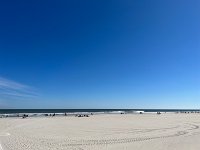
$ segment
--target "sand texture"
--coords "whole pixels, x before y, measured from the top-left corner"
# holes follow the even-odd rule
[[[76,117],[58,117],[50,118],[52,117],[30,118],[23,119],[17,118],[0,118],[0,150],[73,150],[144,150],[200,150],[200,114],[163,114],[159,115],[153,114],[142,114],[132,115],[124,114],[122,115],[95,115],[93,116],[80,118]]]

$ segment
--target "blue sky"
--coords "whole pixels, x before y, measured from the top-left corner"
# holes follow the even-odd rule
[[[132,0],[103,0],[99,1],[89,0],[84,1],[78,0],[70,0],[66,1],[62,0],[54,1],[53,0],[15,1],[8,1],[0,2],[0,108],[200,108],[200,15],[200,0],[170,0],[166,1],[156,0],[151,1],[147,0],[140,1]]]

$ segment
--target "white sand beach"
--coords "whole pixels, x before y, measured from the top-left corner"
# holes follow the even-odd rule
[[[153,114],[125,114],[121,115],[95,115],[93,116],[80,118],[76,117],[43,117],[20,119],[22,118],[0,118],[0,144],[1,142],[0,150],[134,150],[196,150],[200,149],[200,114],[163,114],[159,115]]]

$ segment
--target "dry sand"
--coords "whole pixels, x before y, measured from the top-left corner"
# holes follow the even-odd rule
[[[154,114],[130,115],[125,114],[123,115],[95,115],[87,118],[69,117],[56,117],[52,118],[48,117],[44,118],[29,118],[25,119],[15,118],[8,118],[0,119],[0,144],[1,142],[0,150],[73,150],[196,150],[200,149],[200,114],[164,114],[158,115]]]

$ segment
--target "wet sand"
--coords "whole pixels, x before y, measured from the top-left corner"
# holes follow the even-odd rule
[[[80,118],[76,117],[54,117],[28,118],[24,119],[18,118],[0,118],[0,142],[1,143],[0,150],[132,150],[134,149],[141,150],[195,150],[200,149],[200,114],[163,114],[159,115],[155,114],[117,114],[115,115],[95,115],[93,116]]]

